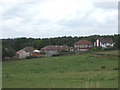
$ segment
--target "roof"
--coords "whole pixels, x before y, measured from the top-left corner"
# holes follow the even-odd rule
[[[16,52],[17,55],[23,52],[24,51],[26,50],[23,49]]]
[[[83,39],[75,43],[75,45],[88,45],[88,44],[92,45],[93,43],[85,39]]]
[[[26,51],[30,51],[30,52],[34,50],[35,50],[35,48],[31,46],[28,46],[23,49]]]
[[[70,47],[63,45],[48,45],[50,46],[46,46],[40,50],[61,50],[68,49],[72,49]]]
[[[26,51],[33,52],[31,51],[35,50],[35,48],[31,46],[29,46],[25,47],[25,48],[20,50],[15,53],[18,54],[19,54],[23,52],[24,51],[28,52]]]
[[[37,50],[32,51],[35,52],[39,53],[41,51]]]
[[[105,43],[113,43],[112,38],[100,38],[100,42]]]

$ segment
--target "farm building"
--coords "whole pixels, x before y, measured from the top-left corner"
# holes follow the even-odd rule
[[[57,54],[59,54],[60,51],[63,50],[71,51],[72,49],[73,48],[63,45],[48,45],[50,46],[46,46],[40,50],[43,52],[45,52],[46,57],[47,56],[51,56]]]
[[[90,49],[92,46],[93,48],[93,43],[85,39],[83,39],[79,41],[74,44],[74,49],[77,51],[83,52],[87,52],[89,48]]]
[[[114,46],[114,42],[113,42],[112,38],[106,38],[102,39],[104,38],[98,38],[100,39],[96,39],[95,43],[94,41],[94,46],[96,47],[100,47],[104,48],[113,47]]]

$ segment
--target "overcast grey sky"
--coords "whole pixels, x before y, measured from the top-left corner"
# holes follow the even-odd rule
[[[25,37],[29,37],[42,38],[49,37],[68,36],[85,36],[97,34],[102,35],[113,34],[117,34],[118,32],[118,0],[1,0],[0,3],[0,38],[6,38]]]

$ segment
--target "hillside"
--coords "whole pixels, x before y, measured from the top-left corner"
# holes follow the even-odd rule
[[[115,56],[108,57],[104,56],[87,53],[87,54],[70,55],[66,56],[54,57],[43,58],[31,59],[22,60],[10,61],[3,62],[3,88],[88,88],[86,87],[93,88],[105,88],[109,87],[110,88],[117,88],[118,86],[118,70],[112,70],[118,67],[118,58]],[[103,68],[102,70],[101,66],[105,66],[104,70]]]

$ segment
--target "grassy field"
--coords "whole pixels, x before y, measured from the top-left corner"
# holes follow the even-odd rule
[[[105,51],[99,52],[95,52],[93,53],[99,54],[112,55],[118,55],[118,52],[120,52],[120,49],[119,51],[117,50],[113,50],[111,51]]]
[[[65,56],[53,57],[43,58],[20,60],[13,61],[9,61],[3,62],[3,88],[117,88],[118,86],[118,70],[113,70],[113,69],[118,67],[118,60],[116,56],[112,56],[110,57],[102,56],[88,53],[86,54],[71,55]],[[105,66],[106,67],[105,69],[101,69],[101,66]]]

